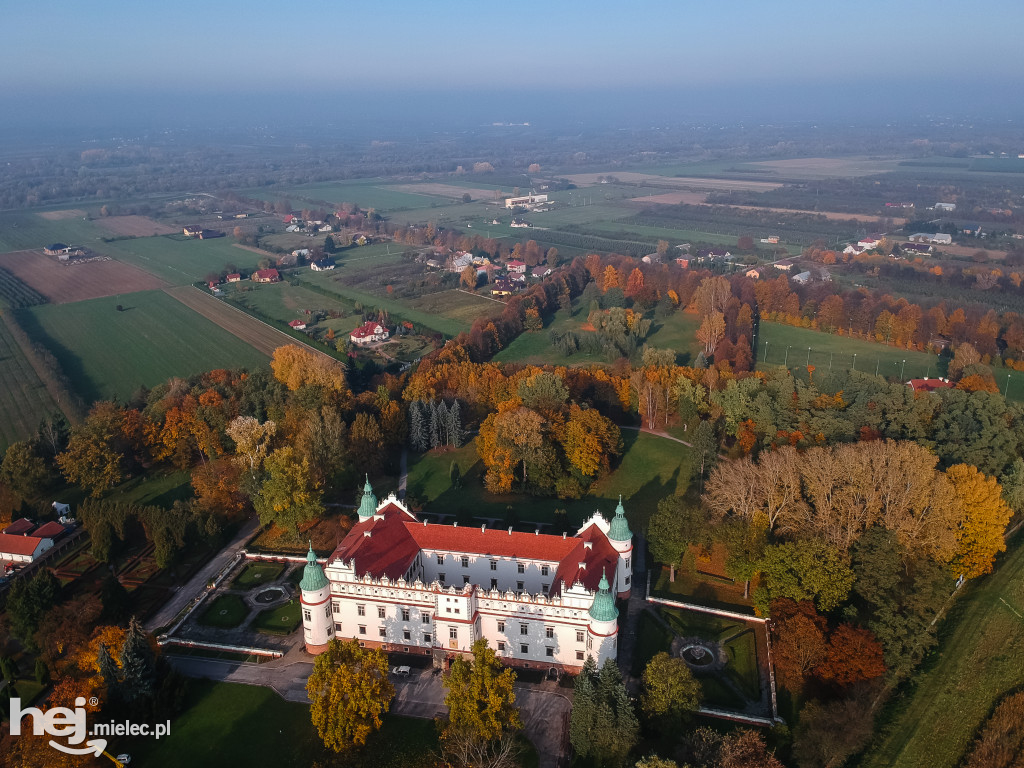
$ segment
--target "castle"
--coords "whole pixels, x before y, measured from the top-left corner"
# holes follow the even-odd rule
[[[304,639],[308,653],[321,653],[331,638],[357,639],[361,646],[432,656],[438,667],[454,655],[470,653],[473,642],[484,637],[507,665],[578,673],[589,655],[600,664],[617,655],[618,613],[614,599],[630,595],[632,570],[632,537],[621,500],[610,523],[597,511],[574,536],[518,532],[511,530],[436,524],[421,521],[392,494],[379,504],[367,479],[354,527],[322,566],[310,548],[300,586]]]

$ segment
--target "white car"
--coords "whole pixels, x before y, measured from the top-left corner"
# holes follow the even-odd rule
[[[392,674],[400,676],[406,677],[410,676],[411,672],[411,667],[404,665],[392,668]]]

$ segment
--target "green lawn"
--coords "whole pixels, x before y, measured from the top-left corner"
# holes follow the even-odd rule
[[[229,264],[243,270],[255,268],[265,256],[236,246],[233,238],[227,237],[204,240],[187,239],[179,234],[164,236],[120,240],[95,245],[96,250],[141,268],[175,285],[183,285],[205,280],[210,272],[218,273]]]
[[[257,631],[271,634],[286,635],[296,630],[301,622],[300,607],[298,599],[292,599],[287,603],[272,609],[268,609],[258,614],[251,625]]]
[[[9,331],[5,323],[0,318],[0,390],[3,394],[0,398],[0,454],[4,451],[10,443],[26,439],[34,435],[41,420],[46,416],[59,410],[43,383]]]
[[[448,290],[428,294],[406,302],[408,306],[416,310],[442,316],[469,326],[478,318],[499,315],[504,309],[504,304],[487,296],[467,293],[457,290]]]
[[[182,377],[217,368],[254,367],[266,364],[266,356],[161,291],[147,291],[115,297],[101,298],[64,305],[41,305],[18,314],[27,332],[51,350],[76,389],[88,401],[99,399],[125,399],[141,386],[151,387],[175,376]],[[116,304],[122,304],[126,311],[116,312]]]
[[[767,322],[761,322],[756,359],[758,366],[785,365],[792,369],[805,366],[808,360],[819,371],[827,371],[830,366],[835,369],[851,369],[855,366],[858,371],[885,376],[900,378],[902,373],[903,380],[937,374],[937,356],[927,353],[897,348],[879,343],[814,330]]]
[[[40,249],[54,242],[62,242],[72,245],[81,245],[96,249],[100,238],[109,233],[91,222],[85,221],[81,217],[53,220],[46,219],[35,212],[0,212],[0,252],[33,249]]]
[[[699,318],[695,315],[678,311],[673,313],[664,319],[655,319],[652,324],[652,330],[646,341],[649,346],[661,349],[673,349],[677,354],[677,359],[680,364],[692,364],[704,346],[696,339],[696,332],[700,324]]]
[[[389,187],[393,180],[379,179],[318,183],[278,188],[274,187],[241,191],[243,195],[263,200],[289,200],[298,208],[304,207],[300,203],[325,201],[338,205],[345,202],[358,204],[363,210],[373,208],[381,213],[395,209],[417,209],[450,202],[447,198],[410,193]]]
[[[236,595],[224,594],[215,598],[198,619],[199,623],[208,626],[226,629],[234,628],[240,625],[248,615],[250,609],[243,599]]]
[[[959,765],[971,742],[999,699],[1024,685],[1024,548],[1019,536],[1009,543],[1009,552],[999,559],[994,574],[970,583],[965,587],[941,629],[937,660],[917,677],[914,689],[903,691],[886,711],[892,719],[880,729],[881,737],[860,763],[863,768],[953,768]]]
[[[246,306],[269,319],[284,323],[297,319],[307,320],[306,310],[345,313],[346,317],[324,322],[336,328],[336,332],[342,329],[350,331],[361,324],[361,317],[354,313],[353,302],[336,297],[326,296],[301,285],[294,286],[287,282],[271,284],[257,284],[248,282],[224,286],[225,297],[231,302]]]
[[[760,697],[760,676],[757,662],[755,633],[752,629],[748,629],[725,644],[726,649],[729,655],[729,661],[726,667],[726,674],[743,692],[749,699],[756,700]]]
[[[673,634],[647,610],[639,615],[636,633],[636,644],[634,649],[633,668],[632,672],[636,676],[640,676],[652,658],[660,652],[666,652],[670,650]]]
[[[234,579],[232,586],[241,589],[247,589],[266,584],[275,580],[283,573],[285,567],[284,563],[254,562],[247,565],[243,571]]]
[[[742,623],[735,620],[695,611],[669,608],[659,608],[661,614],[679,635],[684,637],[691,636],[716,641],[724,639],[737,633],[743,629]]]
[[[191,475],[189,471],[178,471],[165,474],[155,473],[147,473],[133,478],[112,489],[106,497],[110,502],[129,503],[170,507],[176,500],[185,500],[194,496],[191,484]]]
[[[308,768],[312,765],[332,764],[310,720],[309,705],[284,701],[270,688],[192,679],[183,713],[171,719],[171,735],[159,741],[139,738],[114,741],[112,752],[127,751],[133,756],[133,763],[154,768],[177,768],[181,766],[274,766],[278,768]],[[365,768],[429,768],[435,764],[430,755],[437,749],[436,729],[432,721],[386,715],[382,727],[355,756],[352,764]]]
[[[593,332],[580,330],[581,325],[586,322],[590,307],[575,306],[572,315],[563,310],[558,311],[542,331],[525,331],[517,337],[505,348],[499,351],[493,358],[495,362],[518,362],[534,364],[577,365],[608,362],[603,352],[587,353],[581,351],[567,357],[550,343],[550,332],[555,331],[561,333],[571,330],[583,334]]]
[[[609,518],[621,493],[632,528],[636,530],[645,525],[660,500],[666,496],[686,491],[691,473],[689,449],[679,443],[655,436],[623,429],[624,454],[616,470],[592,486],[588,495],[578,500],[563,500],[512,494],[499,496],[487,493],[482,483],[484,469],[472,443],[454,451],[410,456],[408,486],[410,496],[424,503],[425,510],[472,517],[476,516],[504,519],[510,506],[519,522],[553,522],[555,509],[566,509],[570,524],[578,524],[598,509]],[[452,488],[448,478],[452,460],[458,462],[464,485],[457,490]]]

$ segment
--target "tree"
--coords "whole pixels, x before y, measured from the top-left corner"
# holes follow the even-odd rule
[[[639,723],[617,666],[613,659],[607,660],[597,675],[593,657],[589,657],[574,686],[574,702],[570,720],[570,741],[577,756],[590,762],[599,768],[613,768],[624,765],[627,756],[637,742],[639,731]]]
[[[38,454],[33,443],[26,441],[10,443],[3,456],[3,460],[0,464],[0,482],[6,483],[10,488],[23,497],[31,497],[39,493],[49,477],[45,462]]]
[[[477,285],[478,276],[476,267],[472,265],[469,265],[464,268],[460,274],[460,282],[470,290],[474,290]]]
[[[798,768],[832,768],[843,765],[848,757],[863,749],[872,735],[873,715],[871,704],[873,698],[868,691],[861,691],[855,696],[826,703],[811,701],[802,709],[794,735],[793,752]]]
[[[964,764],[964,768],[1019,768],[1024,750],[1024,729],[1020,728],[1024,720],[1024,691],[1006,696],[996,708],[984,726]]]
[[[656,253],[663,257],[667,254],[670,246],[669,242],[666,240],[658,240],[656,247]]]
[[[785,686],[796,693],[800,692],[804,681],[825,658],[827,650],[827,622],[819,615],[810,601],[796,601],[784,598],[771,601],[771,628],[776,670]]]
[[[11,633],[33,652],[37,647],[34,636],[44,616],[56,603],[61,590],[60,583],[49,569],[44,569],[38,571],[31,579],[25,578],[15,580],[8,594],[6,609],[10,622]]]
[[[261,423],[258,419],[248,416],[238,416],[229,423],[225,431],[234,442],[236,448],[237,460],[249,473],[251,478],[255,479],[257,473],[262,467],[269,448],[270,442],[276,431],[276,423],[270,420]]]
[[[307,457],[298,458],[293,447],[286,446],[271,453],[265,461],[266,478],[252,502],[263,524],[275,523],[290,532],[297,539],[299,526],[323,514],[322,490],[315,484]]]
[[[794,600],[812,600],[821,611],[830,611],[844,602],[853,584],[853,572],[836,549],[820,541],[802,540],[767,546],[759,566],[763,581],[754,594],[754,603],[763,613],[768,607],[768,602],[780,597],[787,597]]]
[[[150,646],[148,638],[137,618],[133,616],[130,622],[120,654],[121,683],[120,693],[127,705],[134,708],[148,705],[155,699],[157,679],[156,658]]]
[[[711,357],[724,337],[726,328],[724,316],[721,312],[713,311],[704,317],[696,333],[698,339],[704,346],[704,353],[706,357]]]
[[[316,657],[306,688],[311,702],[311,719],[326,747],[336,752],[341,752],[364,745],[370,734],[379,729],[382,723],[381,715],[388,711],[395,691],[388,677],[388,662],[386,654],[378,649],[360,648],[355,640],[343,642],[333,637],[325,652]]]
[[[698,708],[701,694],[701,687],[688,666],[681,658],[670,656],[664,651],[654,656],[648,664],[643,673],[643,690],[641,696],[641,708],[648,716],[659,717],[666,716],[673,721],[677,721]]]
[[[760,733],[747,729],[741,729],[728,734],[721,740],[718,750],[717,763],[716,768],[785,768],[772,752],[768,752],[764,739]]]
[[[961,523],[957,535],[957,552],[951,564],[953,572],[971,578],[991,572],[994,559],[997,553],[1006,549],[1004,533],[1013,511],[1002,497],[1002,489],[994,477],[987,477],[975,467],[964,464],[958,464],[949,468],[946,473],[952,485],[953,491],[963,510]]]
[[[383,463],[385,449],[384,435],[377,420],[372,414],[364,413],[357,413],[349,431],[349,448],[356,470],[365,473],[378,471]]]
[[[666,563],[670,568],[670,581],[674,582],[676,569],[682,561],[683,555],[691,544],[702,542],[706,528],[707,519],[703,511],[699,506],[687,502],[682,497],[670,496],[659,501],[657,510],[650,520],[647,533],[647,541],[651,555],[657,562]]]
[[[79,485],[88,491],[93,498],[98,498],[103,491],[115,485],[123,480],[122,464],[124,457],[113,445],[114,434],[108,429],[102,428],[93,429],[89,423],[73,428],[66,450],[55,458],[62,473],[68,481]]]
[[[414,400],[410,405],[408,410],[409,424],[408,436],[410,447],[416,452],[425,452],[431,448],[428,427],[428,417],[424,416],[425,406],[423,400]]]
[[[821,679],[844,687],[860,682],[880,677],[886,672],[882,648],[870,630],[843,623],[831,632],[824,658],[815,668],[815,675]]]
[[[729,301],[732,297],[732,290],[728,279],[722,276],[704,278],[695,291],[691,300],[691,304],[702,319],[716,312],[724,315]]]
[[[477,766],[488,766],[492,768],[510,768],[518,764],[518,748],[515,737],[522,727],[518,709],[515,705],[514,684],[516,677],[512,670],[503,666],[484,638],[474,642],[472,662],[457,656],[444,680],[446,691],[445,703],[449,710],[448,720],[443,725],[440,739],[443,753],[449,765],[455,768],[473,768]]]
[[[276,379],[287,386],[290,391],[295,391],[306,384],[318,386],[329,392],[335,393],[343,399],[347,398],[350,391],[345,376],[345,366],[323,354],[293,344],[276,348],[270,364]]]

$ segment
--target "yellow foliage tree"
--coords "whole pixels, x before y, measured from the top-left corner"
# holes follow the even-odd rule
[[[336,752],[341,752],[364,745],[370,734],[379,729],[382,723],[381,715],[388,712],[395,690],[388,677],[388,662],[386,654],[378,649],[360,648],[355,640],[343,642],[335,638],[329,642],[327,650],[316,658],[313,670],[307,682],[307,692],[311,701],[311,719],[326,747]]]
[[[612,265],[608,265],[605,269],[603,275],[603,291],[606,292],[612,288],[620,286],[619,276],[617,270]]]
[[[997,553],[1006,549],[1004,533],[1013,511],[1003,499],[1001,486],[995,478],[986,476],[973,466],[959,463],[949,468],[946,473],[952,485],[954,494],[962,507],[962,516],[957,535],[957,552],[951,563],[954,572],[971,578],[991,572],[994,559]]]
[[[276,379],[287,386],[289,390],[294,391],[305,385],[315,385],[336,393],[347,396],[349,392],[344,365],[323,355],[295,345],[286,345],[276,349],[271,362],[271,367]]]

